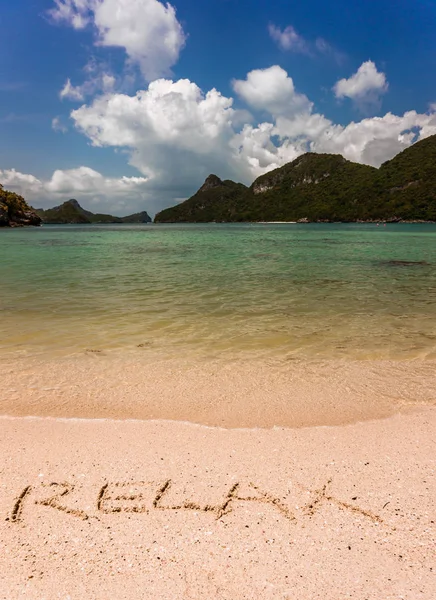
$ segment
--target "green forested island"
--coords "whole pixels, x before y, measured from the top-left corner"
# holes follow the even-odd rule
[[[339,155],[306,153],[290,163],[257,178],[249,188],[228,180],[222,181],[215,175],[210,175],[195,195],[180,204],[166,209],[156,215],[155,222],[219,222],[298,221],[302,222],[361,221],[436,221],[436,136],[431,136],[413,145],[382,165],[379,169],[351,162]]]
[[[38,226],[44,223],[51,224],[79,224],[102,223],[147,223],[151,222],[151,218],[146,211],[144,211],[123,217],[118,217],[106,214],[95,214],[82,208],[76,199],[72,199],[50,209],[34,209],[27,204],[23,197],[15,193],[4,190],[0,183],[0,226],[12,227],[27,226]]]
[[[56,206],[50,209],[36,209],[36,213],[40,216],[43,222],[49,224],[78,224],[101,223],[147,223],[152,221],[146,211],[122,217],[118,217],[107,214],[93,213],[82,208],[77,200],[72,199],[65,202],[61,206]]]

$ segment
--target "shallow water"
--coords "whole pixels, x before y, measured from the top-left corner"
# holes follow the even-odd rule
[[[373,224],[268,225],[264,224],[212,224],[190,225],[45,226],[37,229],[0,230],[0,352],[4,355],[67,355],[95,349],[126,354],[144,348],[161,357],[248,358],[252,357],[387,359],[436,358],[436,224],[398,224],[377,227]]]

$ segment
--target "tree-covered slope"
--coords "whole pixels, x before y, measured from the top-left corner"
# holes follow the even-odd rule
[[[369,197],[373,194],[374,178],[377,172],[375,168],[350,162],[339,155],[309,153],[299,157],[294,161],[258,178],[249,189],[243,200],[241,219],[246,220],[272,220],[295,221],[306,218],[310,220],[345,220],[363,217],[363,208]]]
[[[431,136],[415,144],[381,166],[378,172],[378,186],[386,192],[383,199],[386,209],[404,219],[413,220],[436,220],[436,136]]]
[[[154,222],[213,222],[211,221],[222,222],[233,221],[238,220],[238,215],[240,211],[238,203],[242,196],[247,190],[245,185],[228,180],[223,181],[215,175],[210,175],[202,186],[195,195],[182,203],[164,210],[157,214]]]
[[[7,191],[0,185],[0,226],[37,226],[41,224],[41,219],[38,215],[26,202],[23,197],[15,193]]]
[[[248,188],[228,181],[222,182],[215,176],[210,176],[196,194],[185,202],[165,210],[156,216],[156,222],[254,221],[296,221],[300,220],[319,221],[400,220],[436,220],[436,136],[432,136],[415,144],[378,168],[351,162],[339,155],[307,153],[280,168],[261,176]]]
[[[36,209],[39,215],[46,224],[79,224],[102,223],[140,223],[151,222],[151,219],[145,211],[124,217],[116,217],[111,215],[99,213],[95,214],[82,208],[76,199],[71,199],[58,206],[48,209]]]
[[[69,200],[58,206],[56,206],[50,209],[37,209],[38,213],[44,222],[50,224],[64,224],[73,223],[77,224],[84,223],[89,223],[90,221],[83,210],[75,200]]]
[[[76,199],[71,199],[58,206],[46,210],[38,209],[37,211],[45,223],[50,224],[88,224],[94,222],[108,223],[121,222],[120,218],[109,215],[101,214],[95,214],[82,208]]]

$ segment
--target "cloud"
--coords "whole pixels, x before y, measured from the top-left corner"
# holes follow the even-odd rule
[[[115,178],[105,177],[100,173],[88,167],[82,166],[74,169],[54,171],[50,179],[42,180],[30,174],[21,173],[15,169],[5,170],[0,170],[0,181],[5,188],[19,193],[35,206],[47,208],[76,196],[87,207],[96,212],[113,212],[117,214],[127,214],[131,208],[142,210],[146,208],[148,197],[145,187],[147,179],[143,177],[127,177]]]
[[[332,57],[338,64],[342,64],[347,56],[336,50],[331,44],[321,37],[317,38],[313,41],[306,39],[298,33],[292,25],[288,25],[284,30],[273,24],[268,24],[268,30],[270,37],[274,40],[281,50],[305,55],[313,57],[320,56]]]
[[[311,145],[311,150],[318,152],[340,153],[348,159],[356,162],[378,166],[409,146],[414,142],[430,135],[436,134],[436,115],[419,114],[415,111],[409,111],[400,116],[388,113],[382,117],[367,118],[357,123],[352,122],[345,127],[333,124],[322,133]]]
[[[19,193],[23,189],[29,190],[30,189],[36,190],[42,188],[42,183],[39,179],[32,175],[20,173],[14,169],[8,170],[0,170],[0,183],[6,188]]]
[[[349,79],[342,79],[337,82],[333,88],[336,98],[341,99],[346,97],[351,99],[356,105],[360,109],[364,112],[368,112],[372,109],[378,110],[381,105],[381,97],[388,91],[388,85],[385,74],[378,71],[375,64],[371,61],[365,61],[359,68]]]
[[[287,71],[276,65],[269,68],[254,70],[248,73],[245,80],[233,80],[232,84],[234,90],[238,95],[242,99],[250,106],[255,109],[267,111],[274,116],[295,114],[301,112],[307,112],[311,110],[312,104],[305,95],[296,92],[292,78],[288,76]]]
[[[241,132],[235,135],[231,140],[230,144],[232,151],[232,161],[236,161],[241,174],[248,173],[248,176],[243,177],[246,183],[251,184],[253,179],[258,176],[281,166],[293,160],[306,151],[306,146],[305,142],[296,140],[293,142],[289,139],[283,139],[281,144],[274,143],[277,132],[275,125],[272,123],[264,122],[255,127],[251,125],[245,125]]]
[[[204,94],[196,84],[186,79],[175,81],[162,79],[151,83],[146,90],[138,91],[133,97],[126,94],[107,94],[72,112],[71,116],[77,129],[86,135],[93,145],[120,148],[128,151],[130,164],[150,178],[148,185],[159,193],[170,188],[180,196],[195,190],[209,172],[216,172],[225,177],[232,177],[250,183],[256,175],[286,163],[306,151],[341,153],[348,159],[378,166],[412,143],[415,139],[436,133],[436,117],[434,113],[421,115],[413,111],[397,116],[390,113],[381,118],[377,117],[344,126],[334,123],[322,114],[314,111],[314,105],[307,97],[296,90],[291,77],[279,65],[267,69],[250,71],[244,80],[234,80],[233,89],[248,106],[270,117],[260,124],[242,123],[233,106],[233,99],[223,96],[215,88]]]
[[[413,110],[397,116],[389,112],[382,117],[365,118],[345,126],[335,123],[316,110],[314,104],[295,88],[292,78],[279,65],[267,69],[250,71],[244,79],[234,81],[233,86],[240,99],[262,118],[257,120],[248,112],[233,109],[233,98],[224,96],[214,88],[205,93],[195,83],[185,79],[174,81],[160,78],[134,94],[108,92],[72,111],[71,117],[75,127],[96,147],[108,147],[125,154],[130,164],[138,170],[138,177],[107,177],[87,167],[55,172],[48,181],[14,171],[0,171],[0,183],[17,185],[25,197],[47,206],[75,196],[92,210],[122,214],[144,209],[152,213],[175,203],[176,199],[189,197],[201,184],[209,173],[251,184],[255,177],[293,160],[306,151],[337,153],[352,161],[378,166],[418,140],[436,133],[436,110],[420,114]]]
[[[70,79],[68,78],[62,89],[59,94],[59,97],[62,99],[66,98],[75,101],[84,101],[84,93],[81,86],[73,86]]]
[[[116,84],[116,78],[112,74],[105,71],[103,65],[99,65],[94,61],[90,61],[83,69],[87,75],[87,77],[81,85],[75,86],[72,84],[70,78],[68,78],[59,94],[60,100],[67,99],[71,101],[82,102],[86,96],[91,96],[99,92],[105,93],[113,90]]]
[[[109,194],[113,196],[122,195],[127,191],[129,193],[147,182],[147,179],[143,177],[134,177],[106,178],[100,173],[88,167],[82,166],[75,169],[67,170],[56,170],[49,181],[45,182],[44,186],[47,191],[56,194],[65,194],[73,191],[84,195]]]
[[[319,36],[315,41],[314,47],[318,53],[324,56],[331,57],[337,64],[342,65],[346,61],[347,57],[345,53],[339,51],[323,38]]]
[[[283,30],[273,24],[269,24],[268,30],[271,37],[278,45],[281,49],[298,53],[306,54],[310,54],[309,45],[304,38],[297,33],[293,26],[289,25]]]
[[[185,44],[186,36],[181,25],[177,19],[174,7],[170,4],[164,4],[156,0],[55,0],[55,7],[49,11],[50,18],[57,23],[64,23],[76,29],[82,29],[91,24],[96,32],[96,46],[117,47],[124,49],[130,62],[139,66],[144,77],[150,81],[160,76],[169,74],[171,68],[178,60],[180,52]]]
[[[130,163],[142,173],[156,180],[160,177],[164,183],[190,181],[194,173],[202,173],[204,168],[221,168],[228,163],[228,158],[223,153],[223,148],[228,148],[228,142],[234,134],[233,119],[239,120],[240,116],[232,108],[233,99],[223,96],[215,88],[204,94],[196,84],[186,79],[175,81],[161,79],[152,82],[146,90],[138,91],[133,97],[126,94],[107,94],[94,100],[90,105],[81,107],[70,114],[77,128],[89,138],[94,146],[109,146],[127,148],[130,152]]]
[[[54,0],[55,8],[49,9],[48,14],[55,23],[66,22],[75,29],[82,29],[86,27],[91,20],[91,8],[98,0],[93,1],[91,0]]]
[[[63,123],[61,117],[57,116],[52,119],[52,129],[56,132],[61,133],[65,133],[68,131],[68,127]]]

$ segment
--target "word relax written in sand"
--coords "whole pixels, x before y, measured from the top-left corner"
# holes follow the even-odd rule
[[[169,500],[170,492],[175,487],[171,480],[165,480],[159,484],[151,482],[105,482],[97,493],[93,510],[88,512],[77,507],[74,497],[78,487],[66,482],[61,483],[53,482],[48,484],[44,483],[35,486],[29,485],[24,488],[16,499],[10,514],[6,519],[12,523],[18,523],[24,520],[25,511],[36,505],[48,507],[80,519],[98,518],[98,515],[113,515],[121,513],[147,514],[153,511],[198,511],[209,514],[216,519],[220,519],[234,510],[242,503],[255,503],[267,505],[277,513],[289,521],[296,522],[298,517],[312,517],[326,502],[338,508],[369,519],[376,523],[384,522],[379,516],[354,504],[335,498],[329,491],[331,480],[319,489],[309,490],[299,486],[301,491],[308,493],[310,500],[295,512],[279,498],[252,483],[238,482],[230,484],[217,504],[199,504],[191,500],[185,500],[173,503]]]

